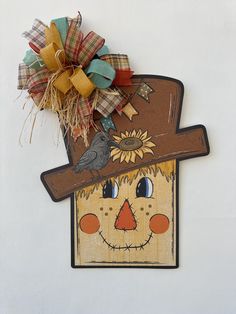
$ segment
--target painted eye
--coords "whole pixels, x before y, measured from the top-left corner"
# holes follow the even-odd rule
[[[147,177],[142,177],[144,178],[140,179],[137,185],[136,190],[136,197],[143,197],[150,198],[152,196],[153,192],[153,184],[151,180]]]
[[[103,198],[117,198],[119,189],[118,190],[118,186],[116,182],[114,180],[113,184],[111,180],[107,180],[104,186],[103,187]]]
[[[101,137],[101,140],[104,141],[105,141],[105,137]]]

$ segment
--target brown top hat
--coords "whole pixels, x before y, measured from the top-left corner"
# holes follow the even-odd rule
[[[74,192],[92,184],[97,183],[112,177],[117,176],[135,169],[152,164],[175,159],[176,161],[209,154],[209,146],[205,127],[201,125],[197,125],[179,130],[179,125],[184,89],[183,85],[180,81],[167,77],[152,75],[135,75],[132,79],[132,86],[121,88],[128,96],[134,115],[129,115],[113,113],[111,118],[117,130],[110,130],[109,132],[111,139],[115,139],[122,144],[120,148],[127,152],[121,159],[122,152],[117,151],[117,158],[110,158],[106,166],[99,170],[99,176],[93,178],[88,170],[86,170],[76,173],[75,166],[78,162],[86,150],[83,139],[79,138],[75,143],[71,136],[67,135],[65,141],[69,160],[69,164],[47,171],[41,174],[41,179],[51,197],[55,201],[59,201],[73,195]],[[140,140],[148,142],[147,149],[140,152]],[[88,138],[90,144],[95,135],[95,131],[92,128]],[[138,151],[137,156],[131,154],[132,149]],[[97,119],[97,125],[102,126]],[[135,136],[138,138],[134,141]]]

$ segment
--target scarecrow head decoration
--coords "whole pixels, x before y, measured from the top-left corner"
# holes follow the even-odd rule
[[[53,201],[59,201],[71,197],[72,245],[72,267],[119,266],[148,267],[178,267],[178,164],[180,160],[209,154],[209,149],[206,131],[203,125],[197,125],[179,130],[179,125],[183,95],[183,84],[175,79],[151,75],[137,75],[132,77],[130,86],[119,87],[128,100],[122,109],[122,114],[115,112],[106,117],[98,116],[95,119],[97,130],[91,129],[87,139],[89,144],[86,148],[81,137],[76,142],[69,134],[65,135],[65,142],[68,154],[69,164],[42,173],[41,178]]]
[[[42,173],[41,179],[52,199],[57,202],[69,197],[71,201],[72,267],[107,267],[111,266],[124,267],[178,267],[178,164],[180,160],[209,154],[209,147],[205,128],[199,125],[179,130],[179,125],[183,95],[183,85],[180,81],[170,78],[152,75],[132,75],[127,54],[110,54],[103,38],[91,30],[85,37],[81,29],[82,18],[80,12],[76,18],[63,17],[52,20],[49,27],[36,18],[31,30],[22,34],[28,40],[30,48],[19,66],[18,79],[18,89],[26,89],[39,110],[50,110],[56,113],[63,128],[66,149],[68,154],[69,164]]]

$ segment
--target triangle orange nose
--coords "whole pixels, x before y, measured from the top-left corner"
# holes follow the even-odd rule
[[[137,226],[137,223],[134,214],[131,209],[131,207],[128,201],[129,200],[125,200],[120,210],[115,222],[115,228],[117,229],[126,231],[127,230],[135,230]]]

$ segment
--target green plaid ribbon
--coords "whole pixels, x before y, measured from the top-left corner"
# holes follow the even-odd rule
[[[68,58],[72,63],[76,63],[78,62],[78,58],[79,52],[83,38],[83,34],[79,29],[79,16],[75,19],[71,20],[71,22],[68,31],[64,47],[66,55]]]
[[[81,45],[81,48],[79,53],[77,62],[84,67],[85,67],[89,64],[90,60],[94,57],[96,53],[104,44],[105,40],[97,34],[93,31],[89,33],[88,34],[84,39]]]

